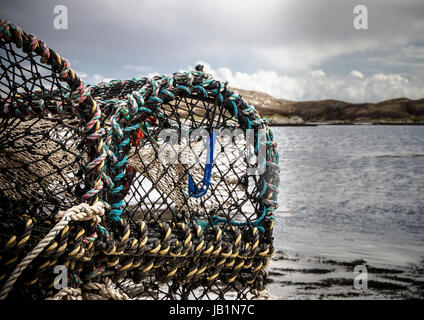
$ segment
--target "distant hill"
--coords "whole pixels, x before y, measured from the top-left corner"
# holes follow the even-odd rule
[[[268,94],[255,91],[231,88],[236,90],[248,103],[255,106],[261,116],[266,117],[270,119],[270,124],[278,125],[291,124],[302,124],[306,122],[347,123],[361,123],[365,122],[380,123],[420,123],[424,124],[424,99],[414,100],[406,98],[400,98],[388,100],[377,103],[352,103],[336,100],[302,101],[293,101],[276,98]]]

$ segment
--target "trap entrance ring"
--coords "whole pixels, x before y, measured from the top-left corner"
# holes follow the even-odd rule
[[[6,21],[1,21],[0,38],[1,61],[0,91],[1,95],[0,162],[0,247],[2,253],[0,279],[0,298],[11,297],[68,299],[81,298],[146,299],[245,299],[257,295],[265,286],[265,269],[273,252],[273,220],[279,181],[278,155],[272,134],[265,120],[224,83],[215,80],[198,66],[193,71],[88,85],[78,78],[65,60],[38,39]],[[54,268],[59,265],[66,266],[69,276],[68,287],[59,291],[55,288]],[[60,223],[66,224],[35,256],[34,251]],[[72,216],[72,222],[58,222],[57,217]]]

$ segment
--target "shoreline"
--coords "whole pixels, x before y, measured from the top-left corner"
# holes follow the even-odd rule
[[[376,266],[368,263],[364,260],[360,259],[349,261],[332,259],[320,256],[313,256],[294,254],[288,255],[284,250],[276,250],[275,255],[271,258],[271,262],[268,268],[267,287],[270,292],[270,299],[276,300],[285,299],[308,299],[317,300],[324,299],[328,300],[335,299],[364,299],[368,300],[379,299],[424,299],[424,260],[417,264],[404,266]],[[361,288],[355,288],[355,277],[359,276],[358,266],[366,267],[366,284]]]
[[[273,122],[269,122],[268,125],[270,127],[309,127],[334,125],[353,126],[369,126],[374,125],[409,126],[424,126],[424,123],[418,122],[420,123],[400,122],[351,122],[347,123],[343,122],[316,122],[294,123],[285,123]]]

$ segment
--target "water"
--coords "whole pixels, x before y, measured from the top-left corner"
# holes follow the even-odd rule
[[[315,127],[272,127],[279,148],[281,172],[280,181],[279,207],[276,212],[275,239],[276,248],[288,252],[342,259],[363,259],[371,263],[388,265],[405,265],[411,263],[418,263],[424,256],[424,126],[319,126]]]

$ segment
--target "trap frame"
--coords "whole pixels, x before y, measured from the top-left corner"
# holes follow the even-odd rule
[[[277,206],[279,177],[278,154],[272,133],[264,119],[234,91],[204,72],[202,66],[197,66],[194,71],[124,80],[114,80],[91,85],[81,80],[70,67],[70,63],[39,39],[5,20],[0,20],[0,41],[0,298],[53,299],[244,299],[260,296],[265,287],[267,266],[273,253],[273,213]],[[57,276],[57,266],[65,267],[67,272],[67,286],[62,288]],[[175,161],[164,162],[160,156],[173,156]],[[176,132],[174,137],[162,135],[166,130]],[[251,156],[257,160],[255,164],[250,163]],[[251,144],[247,132],[252,132]]]

